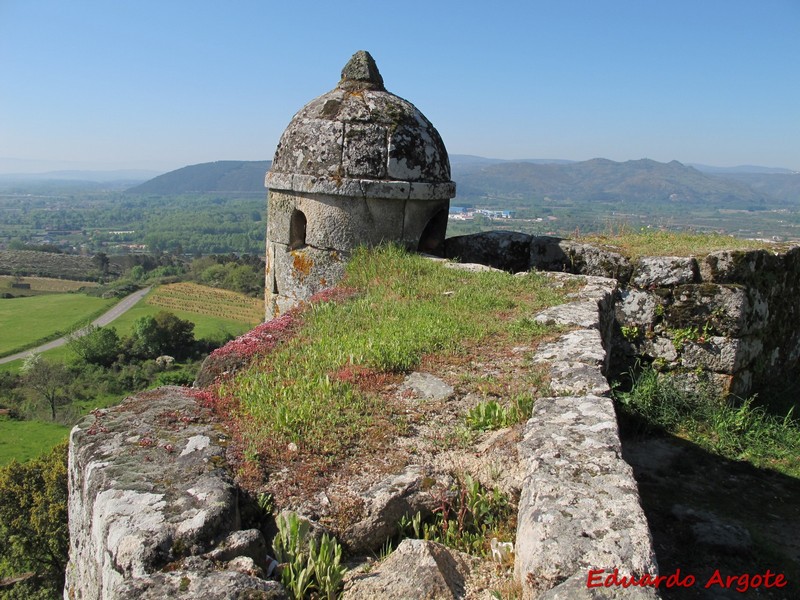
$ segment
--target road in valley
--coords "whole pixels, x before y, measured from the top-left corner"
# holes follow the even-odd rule
[[[137,291],[125,297],[108,311],[93,321],[92,320],[91,326],[101,327],[108,324],[129,310],[151,290],[151,286]],[[39,353],[65,345],[72,337],[79,337],[86,334],[90,330],[88,326],[78,330],[68,335],[46,343],[31,349],[1,358],[0,363],[1,364],[24,358],[33,353]]]

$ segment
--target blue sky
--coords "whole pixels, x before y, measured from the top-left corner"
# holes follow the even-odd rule
[[[578,160],[603,157],[619,161],[643,158],[725,166],[749,164],[800,169],[800,0],[562,0],[489,3],[470,0],[385,2],[377,0],[332,2],[221,0],[0,0],[0,173],[49,167],[170,169],[190,164],[223,159],[260,160],[272,158],[279,136],[295,112],[313,98],[335,87],[343,65],[356,50],[367,49],[375,58],[389,90],[415,103],[440,131],[449,152],[503,158],[560,158]]]

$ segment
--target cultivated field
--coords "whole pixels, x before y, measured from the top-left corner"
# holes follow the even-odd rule
[[[263,300],[250,297],[231,291],[208,287],[192,283],[185,282],[160,286],[149,295],[146,300],[147,304],[173,311],[179,310],[208,316],[241,322],[254,326],[264,320],[264,307]]]
[[[95,287],[99,284],[95,282],[59,279],[43,277],[17,277],[0,275],[0,294],[6,293],[10,293],[16,296],[22,296],[73,292],[83,288]],[[15,283],[27,284],[31,287],[28,289],[16,288],[11,285]]]

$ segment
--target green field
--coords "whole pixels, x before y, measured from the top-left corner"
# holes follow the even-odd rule
[[[104,299],[78,294],[53,294],[20,298],[0,299],[0,329],[3,333],[0,339],[0,356],[8,355],[35,344],[39,340],[54,339],[59,332],[66,333],[76,328],[86,321],[100,314],[115,303],[116,299]]]
[[[33,458],[50,449],[69,435],[70,427],[48,422],[34,421],[17,421],[0,418],[0,467],[15,459],[21,462]]]

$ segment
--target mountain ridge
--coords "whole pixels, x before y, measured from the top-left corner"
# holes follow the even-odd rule
[[[565,200],[587,202],[684,202],[697,205],[703,203],[736,209],[759,210],[800,200],[800,177],[788,171],[755,166],[753,172],[740,172],[738,167],[724,173],[703,171],[703,165],[686,165],[674,160],[666,164],[647,158],[622,162],[601,158],[575,162],[559,159],[506,160],[467,155],[452,155],[451,160],[453,178],[457,184],[457,201],[479,202],[481,198],[538,199]],[[160,195],[219,192],[264,193],[264,177],[272,161],[236,161],[228,160],[191,165],[163,174],[127,190],[130,194],[156,194]]]

